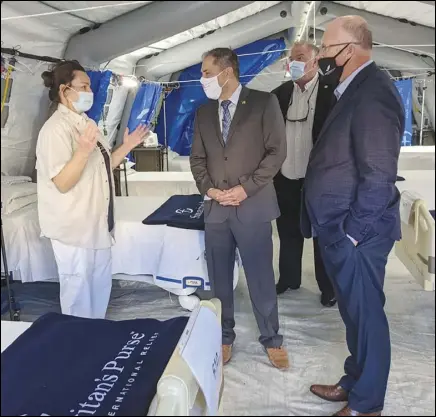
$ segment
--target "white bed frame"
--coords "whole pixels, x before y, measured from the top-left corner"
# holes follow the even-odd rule
[[[158,383],[156,395],[150,407],[148,416],[187,416],[196,415],[203,416],[207,415],[206,403],[201,389],[188,365],[182,357],[180,351],[181,342],[179,342],[165,370]],[[31,323],[13,322],[6,322],[2,321],[2,351],[10,345],[13,341],[30,327]],[[221,329],[221,304],[219,300],[213,299],[214,300],[201,302],[201,307],[211,310],[214,313]],[[192,333],[192,328],[188,335],[185,333],[190,329],[187,327],[184,332],[183,339],[185,344]],[[221,380],[221,387],[219,395],[220,405],[222,396],[223,382],[223,377]],[[221,369],[221,376],[223,375],[222,368],[222,359],[219,365]],[[203,346],[197,346],[200,350]]]
[[[401,241],[396,244],[396,254],[412,275],[418,281],[425,291],[435,291],[435,221],[431,215],[425,202],[421,199],[416,199],[413,203],[409,219],[402,218],[402,231],[403,237]]]
[[[156,397],[148,415],[163,416],[174,416],[207,415],[205,399],[201,390],[193,374],[180,353],[179,344],[173,354],[158,384]],[[219,300],[215,299],[209,301],[202,301],[200,306],[210,309],[216,316],[221,329],[221,304]],[[223,377],[221,381],[220,400],[221,405],[223,385]],[[222,360],[220,366],[222,372]],[[201,350],[201,346],[197,347]]]

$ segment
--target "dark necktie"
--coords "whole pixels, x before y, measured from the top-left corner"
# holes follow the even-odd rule
[[[222,127],[222,136],[225,144],[226,142],[227,144],[228,135],[231,123],[231,116],[229,108],[231,101],[229,100],[224,100],[221,104],[223,110]]]

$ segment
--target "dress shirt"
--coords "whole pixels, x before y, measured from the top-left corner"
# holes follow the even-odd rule
[[[291,180],[297,180],[305,177],[309,161],[309,157],[313,147],[313,136],[312,134],[317,97],[319,85],[319,78],[317,74],[310,82],[306,84],[304,92],[297,84],[294,84],[294,88],[287,114],[286,128],[287,146],[287,157],[281,169],[282,174],[287,178]],[[308,114],[307,120],[303,122],[288,120],[294,120],[303,119]]]
[[[368,66],[372,64],[374,62],[373,60],[369,60],[357,69],[349,76],[342,82],[341,82],[335,90],[334,93],[337,99],[338,100],[339,100],[349,86],[359,73]]]
[[[229,110],[232,121],[236,110],[242,89],[242,85],[240,83],[239,85],[230,98],[228,99],[231,103],[229,106]],[[222,125],[224,113],[221,104],[224,100],[220,99],[218,109],[219,123],[221,131],[222,131]],[[206,195],[204,199],[206,201],[212,200]]]
[[[231,117],[232,121],[236,110],[242,89],[242,85],[240,83],[239,85],[230,98],[228,99],[231,103],[229,106],[229,110]],[[223,109],[221,105],[224,100],[220,99],[218,108],[219,114],[220,128],[222,131],[222,126],[223,116],[224,114]]]

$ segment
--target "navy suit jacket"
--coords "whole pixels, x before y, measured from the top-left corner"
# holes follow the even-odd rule
[[[378,235],[396,240],[401,239],[399,208],[400,194],[395,185],[402,137],[404,129],[404,111],[401,99],[393,82],[375,64],[371,64],[360,72],[348,87],[327,118],[311,154],[303,192],[302,231],[305,237],[311,238],[313,229],[319,238],[327,245],[335,243],[349,235],[359,242],[363,242],[370,236]]]

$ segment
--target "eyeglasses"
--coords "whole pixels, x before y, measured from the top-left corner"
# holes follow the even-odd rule
[[[307,121],[309,116],[310,110],[310,101],[318,84],[319,84],[319,80],[318,78],[308,98],[307,103],[307,113],[305,117],[298,119],[289,119],[286,114],[286,120],[293,123],[298,122],[303,123]],[[292,97],[288,107],[288,110],[289,112],[289,108],[292,106],[293,102],[293,94]]]
[[[329,49],[333,47],[348,45],[359,45],[362,43],[358,42],[342,42],[344,43],[339,43],[327,45],[321,45],[320,49],[319,54],[324,54]]]

